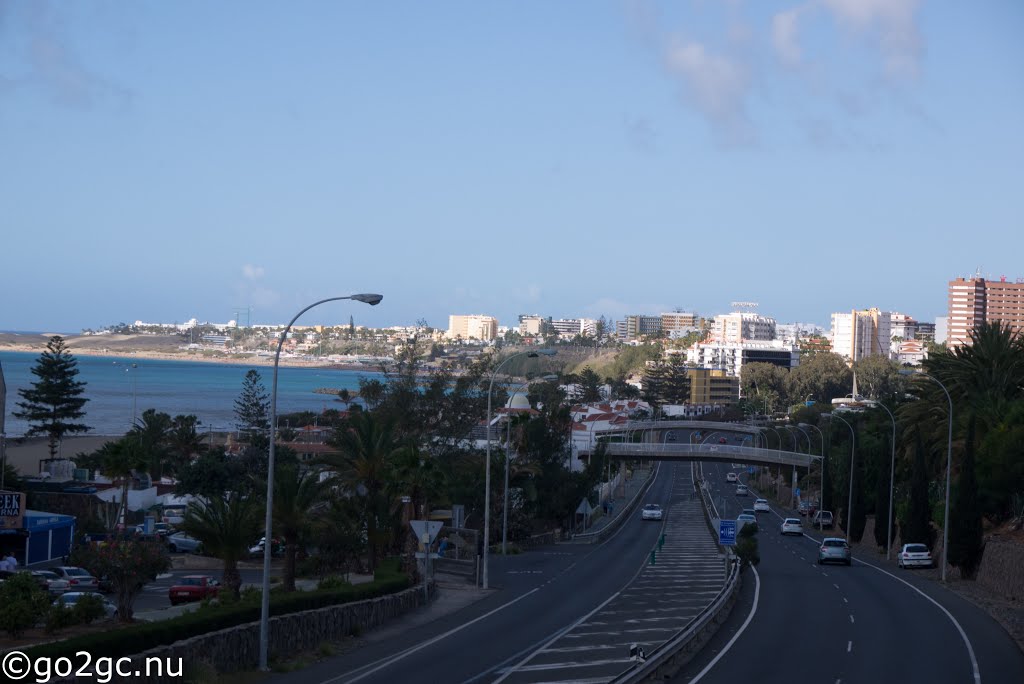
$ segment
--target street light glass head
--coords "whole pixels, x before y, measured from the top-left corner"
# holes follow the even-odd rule
[[[382,300],[383,296],[379,294],[365,293],[360,294],[351,295],[350,299],[368,304],[372,306],[379,304]]]

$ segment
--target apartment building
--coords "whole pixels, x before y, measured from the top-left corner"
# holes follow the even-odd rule
[[[999,322],[1009,325],[1014,332],[1024,333],[1024,278],[1017,278],[1015,282],[1009,282],[1004,275],[998,280],[989,280],[978,276],[954,279],[948,283],[948,318],[947,341],[950,348],[970,343],[970,334],[983,323]]]
[[[715,316],[711,331],[711,341],[726,344],[735,344],[750,341],[768,341],[776,339],[776,323],[775,319],[751,312],[734,312]]]
[[[769,340],[727,344],[712,342],[696,344],[686,351],[688,365],[724,371],[726,375],[740,377],[743,364],[757,362],[770,363],[789,369],[799,366],[800,351],[796,345],[778,340]]]
[[[832,326],[831,340],[832,351],[844,357],[851,363],[873,355],[881,355],[891,358],[891,313],[881,311],[876,308],[863,310],[853,310],[849,313],[840,312],[831,314]]]
[[[520,335],[527,336],[537,336],[543,334],[545,319],[539,315],[534,314],[532,315],[519,315],[519,326],[518,331]]]
[[[693,312],[678,312],[662,313],[660,317],[661,319],[661,330],[668,333],[679,332],[685,333],[695,328],[699,325],[699,318],[697,314]]]
[[[724,370],[703,368],[688,368],[687,373],[690,380],[690,398],[689,403],[695,405],[713,405],[724,406],[735,405],[739,399],[739,377],[726,374]]]
[[[650,335],[658,335],[662,330],[662,316],[628,315],[625,320],[616,322],[616,333],[621,340],[628,341],[635,340],[643,336]]]
[[[495,317],[483,315],[450,315],[447,336],[452,339],[489,341],[493,341],[497,336],[498,322]]]
[[[579,335],[588,335],[592,337],[596,336],[597,326],[597,319],[573,318],[575,319],[563,319],[553,320],[549,322],[554,331],[561,336],[572,337]]]

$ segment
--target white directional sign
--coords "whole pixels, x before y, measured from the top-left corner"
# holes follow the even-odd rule
[[[418,540],[422,540],[426,536],[430,540],[426,543],[432,542],[436,537],[444,525],[441,521],[433,521],[411,520],[410,524]]]

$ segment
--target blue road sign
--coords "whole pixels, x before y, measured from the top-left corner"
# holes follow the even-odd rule
[[[732,546],[736,544],[736,520],[719,520],[719,544],[725,546]]]
[[[748,473],[752,474],[756,471],[755,470],[754,466],[749,466],[748,469]]]
[[[801,492],[800,488],[795,488],[795,496],[799,497],[801,493]]]

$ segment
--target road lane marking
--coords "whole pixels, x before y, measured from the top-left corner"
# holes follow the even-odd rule
[[[852,625],[855,621],[854,622],[854,617],[852,614],[848,617],[850,617],[850,621]]]
[[[833,586],[838,590],[840,588],[838,584],[834,583]]]
[[[755,566],[750,566],[755,576],[755,593],[752,608],[746,619],[739,629],[730,640],[708,665],[695,676],[690,682],[690,684],[695,684],[703,678],[729,650],[742,634],[752,620],[758,608],[760,587],[760,578]]]
[[[848,641],[848,646],[847,651],[848,653],[852,651],[852,641]]]
[[[845,597],[843,597],[843,601],[846,603],[848,603],[848,599]]]

